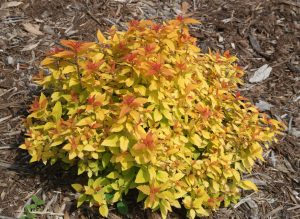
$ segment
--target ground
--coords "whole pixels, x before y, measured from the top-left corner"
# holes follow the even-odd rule
[[[246,72],[245,85],[240,88],[241,92],[255,104],[262,100],[272,105],[256,105],[265,110],[270,116],[283,121],[287,127],[285,134],[264,153],[265,162],[256,164],[254,171],[244,177],[258,184],[259,191],[254,193],[244,193],[239,203],[226,209],[220,209],[209,218],[300,218],[300,146],[299,142],[300,120],[300,57],[300,2],[296,0],[255,0],[251,1],[239,0],[194,0],[183,2],[179,0],[160,1],[142,0],[64,0],[23,0],[13,1],[1,0],[0,17],[0,212],[0,218],[15,218],[21,215],[25,205],[29,203],[33,194],[44,200],[46,204],[36,212],[37,218],[97,218],[97,211],[85,207],[77,210],[74,191],[69,186],[75,176],[58,166],[45,167],[41,164],[28,165],[28,154],[16,148],[22,143],[24,130],[22,122],[27,112],[28,105],[38,93],[38,88],[31,81],[32,75],[37,72],[39,64],[48,49],[63,39],[95,40],[96,29],[104,31],[112,25],[116,25],[119,29],[126,29],[126,22],[132,19],[153,19],[159,21],[168,19],[182,13],[202,21],[201,25],[191,27],[192,34],[198,38],[198,44],[204,53],[209,49],[222,52],[228,50],[239,57],[239,65],[243,66]],[[157,214],[142,210],[142,207],[129,200],[130,213],[126,217],[118,215],[113,208],[108,218],[160,218]],[[257,69],[266,64],[273,69],[265,80],[250,84],[249,80]],[[185,218],[184,212],[180,210],[170,214],[169,218]]]

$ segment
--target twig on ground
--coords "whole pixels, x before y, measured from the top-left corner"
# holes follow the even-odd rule
[[[0,146],[0,150],[7,149],[15,149],[19,148],[16,146],[10,145],[6,145],[4,146]]]

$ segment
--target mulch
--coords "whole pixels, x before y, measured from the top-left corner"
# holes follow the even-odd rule
[[[283,121],[287,127],[286,133],[264,153],[265,162],[257,164],[252,173],[243,176],[257,184],[260,190],[254,193],[244,192],[240,202],[226,209],[220,209],[209,218],[230,218],[282,218],[293,219],[300,218],[300,67],[300,2],[296,0],[255,0],[251,1],[239,0],[192,0],[183,2],[179,0],[85,0],[50,0],[20,0],[12,1],[2,0],[0,4],[0,200],[0,218],[16,218],[21,215],[25,205],[30,203],[33,194],[44,200],[46,204],[36,212],[37,218],[98,218],[97,210],[84,207],[76,210],[76,195],[69,185],[76,178],[76,174],[57,165],[51,167],[40,164],[28,164],[29,154],[16,148],[24,139],[24,128],[21,121],[26,117],[28,105],[39,92],[39,88],[31,81],[32,75],[36,73],[40,62],[50,47],[58,43],[59,39],[94,40],[97,28],[105,32],[111,25],[116,25],[121,30],[126,29],[126,22],[135,19],[152,19],[159,21],[170,19],[184,12],[188,15],[202,21],[201,25],[191,27],[192,35],[198,38],[198,44],[204,53],[210,50],[223,52],[227,50],[239,57],[239,65],[243,66],[246,73],[244,86],[240,88],[241,92],[255,104],[261,101],[270,105],[263,110],[272,117]],[[160,218],[158,214],[142,210],[142,205],[136,203],[129,197],[129,216],[121,216],[113,208],[108,218]],[[249,82],[255,71],[265,64],[272,68],[271,74],[264,80],[256,83]],[[168,218],[185,218],[184,210],[176,210]]]

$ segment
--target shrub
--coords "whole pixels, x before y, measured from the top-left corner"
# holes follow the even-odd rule
[[[228,51],[223,54],[215,53],[202,54],[196,44],[196,39],[190,36],[187,25],[197,23],[195,19],[179,17],[162,24],[158,24],[148,20],[131,21],[127,31],[118,31],[113,26],[108,32],[107,38],[98,30],[97,37],[99,42],[81,42],[70,40],[61,40],[62,48],[54,48],[41,63],[42,69],[36,78],[38,84],[44,87],[43,93],[32,104],[26,121],[27,137],[21,148],[28,150],[32,162],[39,161],[54,163],[59,160],[78,168],[78,174],[86,174],[89,178],[87,185],[76,184],[72,185],[77,192],[81,193],[78,199],[78,207],[84,202],[89,202],[91,206],[98,206],[101,216],[108,216],[108,206],[122,200],[129,190],[138,189],[137,201],[144,201],[144,207],[160,211],[164,219],[172,207],[180,208],[182,204],[187,209],[188,217],[208,215],[222,205],[226,206],[239,199],[240,189],[258,189],[252,182],[241,179],[241,174],[250,171],[257,159],[262,160],[263,146],[267,146],[283,128],[282,124],[262,114],[244,97],[236,90],[242,82],[243,70],[235,63],[237,58],[230,55]]]

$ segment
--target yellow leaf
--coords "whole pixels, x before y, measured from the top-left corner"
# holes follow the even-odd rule
[[[95,149],[92,145],[88,144],[85,146],[84,146],[83,150],[88,151],[95,151]]]
[[[92,153],[91,152],[91,156],[95,159],[99,159],[99,157],[98,153],[94,153],[96,152]]]
[[[157,176],[157,180],[164,183],[165,182],[169,180],[168,175],[168,173],[164,171],[158,171]]]
[[[202,207],[200,207],[196,209],[196,213],[199,215],[204,216],[209,216],[209,212],[208,212]]]
[[[193,134],[191,137],[191,143],[199,147],[200,148],[206,147],[205,146],[205,144],[202,144],[202,141],[199,135],[197,134]]]
[[[116,147],[118,146],[117,142],[118,144],[119,137],[116,135],[112,135],[108,137],[102,142],[102,144],[100,145],[105,146],[112,147]]]
[[[107,217],[108,215],[108,209],[107,205],[101,205],[99,208],[99,213],[102,215],[100,216]]]
[[[114,171],[110,173],[106,176],[106,177],[110,179],[114,179],[118,178],[119,174],[115,171]]]
[[[161,120],[162,119],[162,115],[157,108],[156,110],[155,108],[154,115],[154,121],[157,122]]]
[[[42,66],[46,66],[50,64],[51,64],[57,60],[54,58],[47,57],[43,60],[42,60],[41,64]]]
[[[136,188],[145,194],[148,195],[150,195],[150,187],[146,185],[141,185]]]
[[[173,42],[174,41],[172,41],[168,39],[164,39],[163,41],[168,47],[171,51],[175,51],[175,46]]]
[[[76,152],[72,151],[69,153],[69,160],[72,160],[73,159],[77,156]]]
[[[67,66],[62,70],[62,74],[66,74],[69,73],[77,71],[75,70],[77,69],[73,66],[69,65]]]
[[[61,102],[59,101],[57,102],[56,103],[54,107],[53,106],[52,114],[54,117],[56,122],[57,121],[61,118],[62,113],[62,109]]]
[[[120,147],[122,152],[127,151],[129,142],[128,138],[124,136],[121,136],[120,139]]]
[[[114,124],[110,131],[113,132],[118,132],[122,131],[124,127],[123,124],[117,124],[116,122],[115,126]]]
[[[96,194],[93,194],[93,199],[100,204],[102,204],[104,201],[104,195],[100,193]]]
[[[135,182],[136,183],[144,183],[148,182],[150,177],[148,171],[147,172],[144,168],[140,168],[140,169],[136,177]]]
[[[84,126],[89,125],[94,122],[93,121],[90,117],[86,117],[82,119],[78,122],[77,122],[76,126]]]
[[[83,190],[83,186],[79,184],[72,184],[71,186],[76,190],[74,191],[81,192]]]
[[[97,38],[100,43],[106,43],[106,39],[100,30],[98,30],[97,33]]]
[[[212,184],[212,186],[216,193],[217,192],[219,191],[219,184],[215,181],[213,179]]]
[[[69,81],[69,87],[75,86],[79,84],[79,81],[73,77],[71,77]]]
[[[252,182],[248,180],[243,180],[242,182],[241,180],[240,187],[243,188],[245,190],[251,190],[258,191],[258,189],[256,185]]]
[[[209,132],[205,130],[201,130],[202,136],[206,139],[210,139],[210,133]]]
[[[134,83],[134,78],[130,77],[131,78],[127,78],[125,81],[125,83],[127,87],[131,87]]]
[[[141,85],[138,85],[134,87],[134,91],[138,93],[143,96],[147,95],[146,94],[146,88],[145,87]]]
[[[162,113],[168,120],[172,120],[172,115],[168,110],[164,109],[163,111],[162,109]]]
[[[187,24],[197,24],[201,23],[201,22],[193,18],[184,18],[184,23]]]
[[[232,173],[234,177],[234,179],[238,182],[240,182],[240,175],[238,171],[234,169],[232,169]]]

